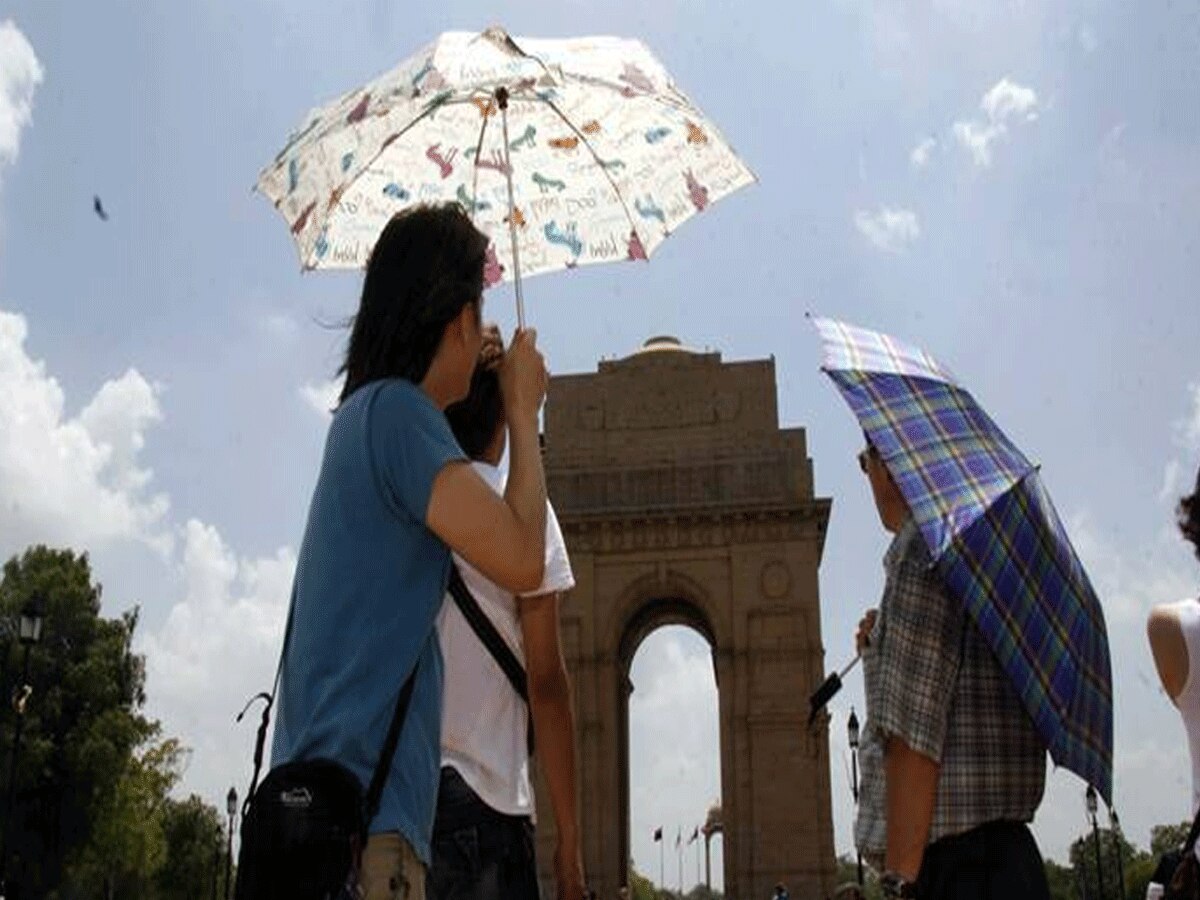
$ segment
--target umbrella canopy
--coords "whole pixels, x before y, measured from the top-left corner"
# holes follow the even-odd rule
[[[888,336],[827,319],[813,319],[825,347],[823,368],[843,394],[904,496],[950,594],[963,602],[1011,681],[1054,760],[1082,777],[1112,802],[1112,686],[1107,634],[1101,605],[1036,470],[951,373],[923,351]]]
[[[383,226],[395,212],[415,203],[459,201],[495,243],[487,281],[533,274],[606,261],[648,258],[677,225],[755,179],[712,124],[676,87],[659,61],[638,41],[606,37],[565,40],[512,39],[499,28],[480,33],[449,32],[390,72],[312,112],[260,178],[256,187],[280,210],[294,236],[304,269],[363,267]]]

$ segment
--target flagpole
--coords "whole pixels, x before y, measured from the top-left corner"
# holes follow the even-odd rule
[[[659,881],[660,890],[666,891],[665,880],[665,840],[660,839],[660,883]]]
[[[677,828],[677,843],[678,881],[679,896],[682,900],[683,896],[682,883],[683,885],[683,848],[681,838],[681,828]]]

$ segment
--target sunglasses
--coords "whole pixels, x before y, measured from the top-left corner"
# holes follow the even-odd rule
[[[861,471],[865,474],[868,470],[868,459],[872,457],[878,458],[878,452],[872,445],[860,451],[857,456],[858,461]]]

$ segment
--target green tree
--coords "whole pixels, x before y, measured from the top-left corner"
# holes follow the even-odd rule
[[[145,677],[143,659],[131,651],[138,610],[113,618],[101,617],[101,587],[93,582],[87,554],[35,546],[6,562],[0,581],[0,673],[4,695],[17,688],[26,650],[17,643],[13,624],[26,602],[38,595],[44,600],[42,641],[29,649],[29,677],[12,821],[10,884],[13,896],[48,898],[104,896],[104,884],[73,882],[67,873],[91,872],[103,852],[113,851],[115,869],[146,873],[162,862],[162,839],[155,832],[156,815],[144,816],[173,784],[180,746],[163,739],[156,723],[143,716]],[[9,703],[0,704],[0,747],[10,748],[18,714]],[[112,821],[132,822],[134,831],[119,838],[103,829]],[[110,883],[108,895],[149,895],[112,893],[119,887]]]
[[[168,799],[163,811],[162,825],[166,846],[166,860],[154,881],[158,900],[195,900],[212,896],[215,880],[221,885],[226,844],[225,831],[219,811],[194,794],[182,802]]]
[[[175,739],[159,740],[156,734],[128,758],[114,791],[101,796],[92,812],[91,837],[68,865],[68,883],[80,887],[103,885],[105,898],[145,897],[150,894],[155,877],[166,865],[168,848],[164,828],[164,815],[168,793],[177,781],[183,750]]]
[[[1149,876],[1146,865],[1151,856],[1131,845],[1122,835],[1119,839],[1124,878],[1124,890],[1118,893],[1117,839],[1111,829],[1101,829],[1099,833],[1100,855],[1104,886],[1104,896],[1127,898],[1131,900],[1144,900],[1146,886]],[[1078,873],[1077,880],[1081,882],[1088,898],[1099,898],[1096,861],[1096,839],[1093,831],[1081,836],[1071,845],[1070,854],[1072,870]]]
[[[1185,821],[1175,825],[1161,825],[1153,827],[1151,831],[1151,854],[1156,858],[1169,851],[1182,848],[1190,831],[1192,821]]]
[[[1078,879],[1076,872],[1070,867],[1060,865],[1052,860],[1046,859],[1045,864],[1045,869],[1051,900],[1079,900]]]

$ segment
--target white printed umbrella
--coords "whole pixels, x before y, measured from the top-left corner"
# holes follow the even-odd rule
[[[616,260],[646,260],[682,222],[756,179],[711,123],[674,85],[668,73],[640,41],[608,37],[556,40],[511,38],[498,27],[479,33],[449,32],[395,69],[312,113],[258,180],[257,187],[284,216],[294,236],[304,269],[363,267],[382,228],[397,211],[411,204],[458,200],[493,240],[485,277],[489,286],[506,278],[515,281],[519,322],[524,323],[521,276]]]

